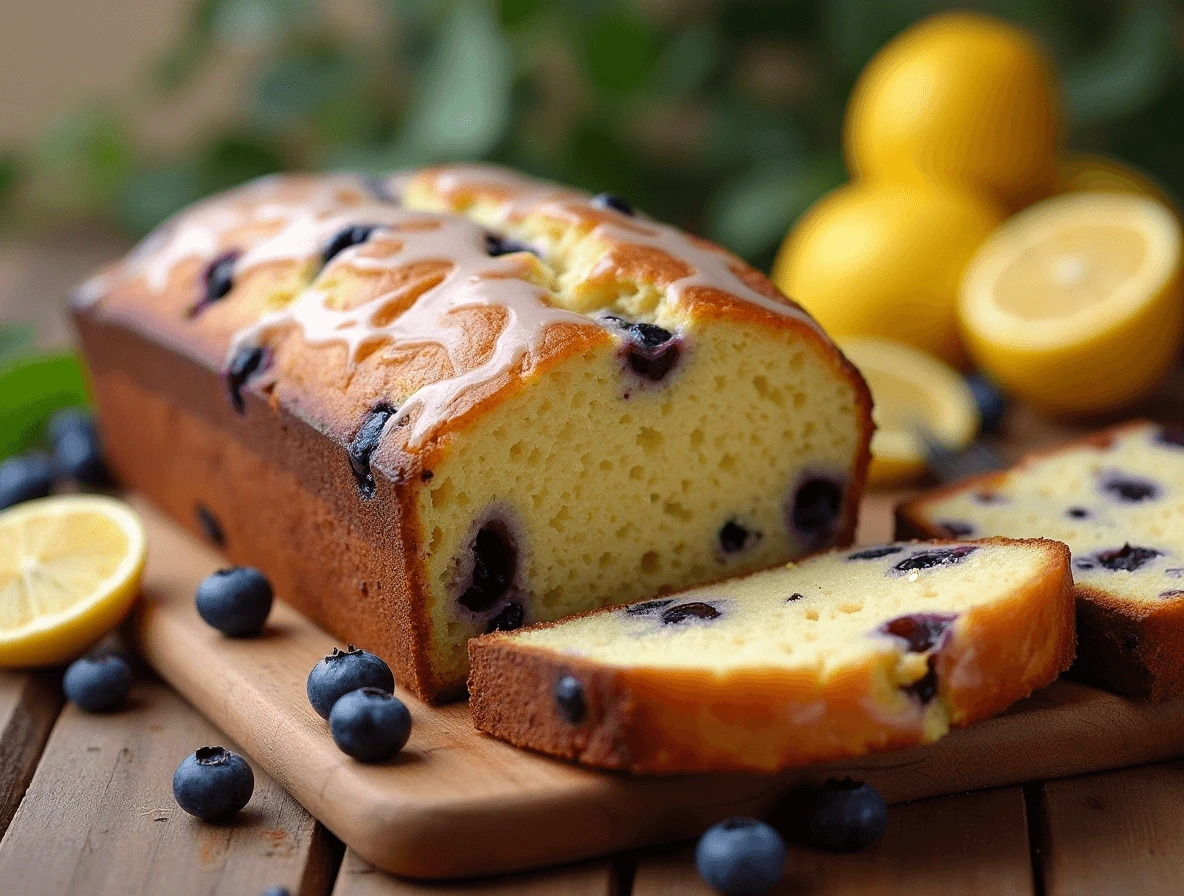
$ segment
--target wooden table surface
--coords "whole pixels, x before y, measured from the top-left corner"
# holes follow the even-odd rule
[[[689,847],[658,849],[506,880],[427,885],[396,880],[355,857],[258,768],[252,801],[233,825],[204,825],[179,810],[171,796],[171,774],[182,758],[202,744],[232,744],[182,699],[148,673],[139,674],[127,709],[109,716],[90,716],[62,703],[58,677],[51,673],[0,673],[0,893],[22,896],[77,894],[139,894],[253,896],[271,885],[284,885],[296,896],[685,896],[711,893],[695,872]],[[833,856],[791,845],[786,876],[775,896],[922,894],[1180,894],[1184,888],[1184,761],[932,799],[892,807],[884,839],[857,855]],[[116,247],[83,234],[39,243],[0,245],[0,321],[25,320],[40,324],[47,344],[69,338],[58,310],[66,288]],[[879,511],[864,524],[867,537],[888,524]],[[1018,424],[1039,432],[1042,423],[1025,419]]]

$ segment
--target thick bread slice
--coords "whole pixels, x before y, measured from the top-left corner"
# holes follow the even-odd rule
[[[1056,541],[988,539],[974,542],[912,542],[832,552],[807,561],[667,597],[510,633],[497,633],[469,642],[471,712],[477,728],[517,745],[593,765],[645,773],[678,773],[735,770],[771,771],[931,742],[953,728],[986,718],[1052,680],[1073,661],[1074,646],[1073,590],[1068,548]]]
[[[1050,451],[1029,455],[1009,471],[979,477],[926,495],[897,508],[897,535],[903,537],[1045,536],[1066,542],[1073,553],[1079,637],[1078,661],[1073,674],[1124,695],[1159,700],[1184,695],[1184,432],[1137,420]]]

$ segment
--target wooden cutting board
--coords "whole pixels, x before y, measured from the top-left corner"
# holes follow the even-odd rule
[[[334,639],[279,601],[261,638],[241,640],[226,638],[199,620],[192,598],[198,582],[225,562],[141,498],[131,498],[149,533],[149,555],[144,584],[145,602],[135,624],[141,650],[156,671],[244,749],[249,756],[350,847],[373,864],[399,875],[421,878],[473,876],[557,864],[654,843],[697,836],[708,824],[734,814],[763,814],[790,788],[829,777],[849,776],[869,781],[891,802],[1103,770],[1184,755],[1184,700],[1150,707],[1064,680],[1022,702],[1006,715],[954,733],[936,744],[777,776],[723,775],[646,778],[594,771],[522,751],[479,734],[471,726],[466,704],[432,708],[401,692],[415,722],[408,748],[389,764],[363,765],[341,754],[305,697],[307,671],[335,645]],[[879,530],[887,504],[868,517],[869,535],[884,536]]]

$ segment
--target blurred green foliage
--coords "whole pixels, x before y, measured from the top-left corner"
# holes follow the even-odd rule
[[[88,399],[81,365],[73,352],[61,351],[47,354],[34,349],[35,335],[32,327],[21,324],[0,325],[0,460],[39,442],[49,417],[58,408],[85,404]]]
[[[838,144],[847,93],[863,65],[885,41],[919,17],[949,6],[929,0],[555,0],[388,0],[364,38],[336,24],[328,5],[305,0],[199,0],[185,29],[151,74],[158,102],[181,102],[228,48],[253,54],[253,84],[241,96],[236,115],[182,154],[158,158],[138,145],[135,118],[120,104],[83,110],[64,121],[37,146],[0,156],[0,201],[29,221],[99,216],[137,235],[200,195],[282,167],[380,170],[450,159],[489,159],[596,190],[620,191],[652,214],[694,228],[764,265],[791,223],[815,198],[845,179]],[[1184,193],[1184,68],[1180,65],[1184,15],[1180,5],[1114,0],[995,0],[971,5],[1027,26],[1040,36],[1058,63],[1074,147],[1112,153],[1147,170],[1170,190]]]

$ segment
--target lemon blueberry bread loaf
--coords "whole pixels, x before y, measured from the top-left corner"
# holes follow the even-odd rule
[[[870,399],[863,381],[811,319],[758,273],[721,249],[643,217],[618,198],[583,193],[485,166],[447,166],[371,181],[348,175],[281,175],[254,182],[184,211],[76,293],[75,315],[94,382],[101,425],[116,473],[184,523],[219,543],[231,558],[264,568],[283,596],[334,633],[385,656],[401,681],[424,697],[443,698],[464,691],[469,638],[764,567],[851,540],[868,454]]]
[[[1161,699],[1184,694],[1184,432],[1138,420],[1052,451],[1030,455],[1009,471],[979,477],[908,502],[897,510],[897,531],[902,535],[974,537],[997,535],[1020,537],[1039,535],[1064,541],[1072,551],[1077,594],[1079,645],[1075,674],[1125,695]]]
[[[1073,596],[1068,550],[1057,541],[988,539],[976,542],[909,542],[831,552],[784,567],[624,607],[608,609],[511,633],[497,633],[471,640],[470,706],[477,728],[512,743],[597,766],[649,773],[745,770],[769,771],[934,741],[951,728],[986,718],[1055,678],[1072,661],[1074,640]]]

